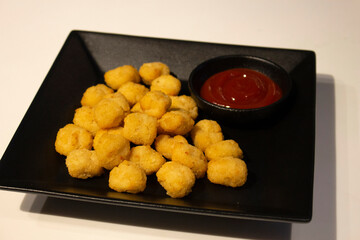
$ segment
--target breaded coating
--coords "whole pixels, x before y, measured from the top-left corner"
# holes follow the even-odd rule
[[[123,136],[123,132],[124,128],[122,127],[118,127],[114,128],[108,129],[106,131],[111,134],[121,134],[119,135]]]
[[[85,179],[94,177],[102,175],[104,171],[99,161],[95,152],[87,149],[77,149],[70,152],[66,159],[66,164],[68,171],[70,175],[71,176],[75,178]]]
[[[93,142],[93,138],[91,133],[85,129],[81,127],[77,126],[73,124],[67,124],[67,125],[60,129],[59,130],[56,137],[55,146],[56,151],[61,154],[66,156],[72,151],[76,149],[91,149]]]
[[[158,132],[160,133],[172,135],[184,135],[191,131],[194,125],[194,120],[193,120],[188,112],[183,110],[176,110],[165,113],[158,121]]]
[[[110,94],[114,92],[113,89],[112,89],[108,87],[104,84],[97,84],[97,85],[89,87],[84,93],[82,98],[81,101],[81,105],[83,106],[87,106],[94,107],[105,95]]]
[[[120,86],[117,92],[119,92],[125,97],[128,102],[130,106],[132,106],[138,102],[149,90],[148,88],[141,84],[132,82],[127,82]]]
[[[196,178],[200,178],[204,177],[205,174],[207,169],[207,161],[202,151],[194,146],[190,144],[184,143],[176,143],[172,154],[172,161],[180,163],[190,168],[194,173]]]
[[[151,145],[155,139],[157,134],[157,119],[144,113],[131,113],[124,119],[124,128],[123,133],[124,137],[133,143],[139,145]]]
[[[96,132],[97,140],[100,136],[100,135],[105,133],[112,134],[118,134],[122,136],[123,136],[123,127],[119,126],[121,127],[112,128],[108,129],[101,129]]]
[[[108,71],[104,73],[104,79],[107,85],[113,89],[116,90],[123,84],[127,82],[132,82],[139,83],[140,81],[140,76],[137,70],[137,69],[130,65],[124,65]]]
[[[160,153],[166,158],[170,160],[172,159],[172,155],[175,144],[179,142],[184,143],[188,143],[185,137],[181,136],[182,135],[177,135],[173,137],[169,136],[171,135],[162,134],[160,135],[158,135],[155,140],[155,149]]]
[[[93,146],[99,160],[102,166],[108,170],[110,170],[129,157],[130,151],[130,142],[120,134],[116,133],[111,133],[111,131],[105,131],[99,130],[95,136]]]
[[[177,143],[177,142],[184,143],[188,143],[187,139],[183,136],[181,135],[177,135],[173,137],[174,142]]]
[[[123,108],[122,105],[120,98],[114,98],[106,98],[102,99],[95,107],[94,110],[94,117],[96,122],[100,128],[104,129],[118,127],[126,116],[126,113]]]
[[[191,131],[191,137],[194,145],[203,151],[210,145],[223,140],[223,134],[220,126],[216,121],[212,120],[204,119],[196,123]]]
[[[211,160],[208,164],[207,176],[209,180],[213,183],[233,187],[239,187],[245,184],[247,177],[247,172],[248,174],[246,163],[242,160],[238,158],[228,157],[224,157],[222,158],[218,158]]]
[[[155,79],[151,82],[150,90],[153,91],[161,91],[170,96],[174,96],[178,95],[181,89],[181,81],[173,76],[171,75],[163,75]]]
[[[140,105],[140,102],[138,102],[131,108],[130,112],[143,112],[143,111]]]
[[[73,121],[74,124],[83,128],[89,131],[94,136],[95,134],[100,128],[96,122],[95,120],[94,113],[94,108],[87,106],[83,106],[75,110]]]
[[[183,95],[179,96],[170,96],[170,97],[172,101],[169,111],[173,110],[177,110],[181,109],[187,111],[194,120],[197,118],[198,114],[198,108],[196,103],[192,97],[186,95]]]
[[[166,75],[170,74],[170,70],[168,66],[165,64],[161,62],[151,62],[149,63],[144,63],[139,69],[139,73],[143,82],[147,85],[150,85],[152,81],[162,75]]]
[[[118,103],[122,108],[126,114],[130,111],[130,107],[129,103],[125,97],[121,92],[118,91],[112,94],[109,94],[105,96],[104,97],[104,98],[108,98],[113,99],[111,98],[116,98],[116,100]]]
[[[241,160],[243,157],[243,152],[239,146],[238,143],[233,140],[229,139],[231,140],[224,140],[213,144],[209,146],[205,149],[205,155],[208,160],[209,161],[217,158],[228,157],[240,158]]]
[[[166,161],[161,154],[153,149],[148,145],[143,145],[145,146],[137,146],[132,148],[130,153],[129,160],[129,161],[137,163],[145,172],[147,176],[153,173],[158,171],[160,168]]]
[[[170,161],[165,163],[159,170],[156,174],[158,181],[161,185],[166,191],[166,194],[173,198],[181,198],[187,195],[191,192],[193,187],[195,183],[195,176],[189,167],[186,166],[179,163]]]
[[[143,169],[136,164],[136,163],[125,160],[116,167],[111,170],[109,176],[109,187],[114,190],[118,192],[126,192],[135,194],[144,191],[146,187],[146,183],[147,179],[146,175]]]
[[[171,100],[169,96],[164,93],[160,91],[150,91],[139,101],[142,111],[145,113],[151,116],[153,116],[157,118],[161,118],[161,116],[165,114],[170,107],[171,105]]]

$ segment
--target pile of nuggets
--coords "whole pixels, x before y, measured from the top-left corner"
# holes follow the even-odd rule
[[[83,94],[80,108],[76,109],[72,123],[66,125],[58,131],[55,143],[55,149],[60,154],[66,156],[66,164],[69,174],[75,178],[85,179],[102,175],[109,170],[109,188],[119,192],[138,193],[145,190],[148,175],[155,174],[159,183],[171,198],[182,198],[191,192],[196,180],[205,176],[213,183],[233,187],[241,187],[247,180],[247,167],[243,159],[243,152],[234,140],[225,140],[220,126],[215,120],[205,119],[195,122],[198,115],[198,109],[194,100],[188,95],[179,95],[181,87],[181,81],[170,74],[170,69],[166,64],[159,62],[143,63],[139,70],[130,65],[124,65],[108,71],[104,75],[105,83],[89,87]]]

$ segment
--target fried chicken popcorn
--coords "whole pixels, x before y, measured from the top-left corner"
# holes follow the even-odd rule
[[[205,149],[205,154],[206,158],[210,161],[217,158],[228,157],[240,158],[241,160],[243,157],[243,152],[239,146],[238,143],[233,140],[229,139],[231,140],[224,140],[213,144],[209,146]]]
[[[129,161],[137,163],[145,172],[147,176],[153,173],[158,171],[160,168],[166,161],[161,154],[153,149],[148,145],[143,145],[145,146],[137,146],[132,148],[130,153],[129,160]]]
[[[148,88],[141,84],[132,82],[129,82],[125,83],[119,87],[118,92],[119,92],[125,97],[128,102],[130,106],[132,106],[138,102],[149,90]]]
[[[111,170],[109,176],[109,187],[114,190],[118,192],[126,192],[135,194],[144,191],[146,187],[146,183],[147,179],[146,175],[143,169],[136,164],[136,163],[125,160],[116,167]]]
[[[178,95],[181,89],[181,81],[173,76],[171,75],[163,75],[155,79],[151,82],[150,90],[155,91],[161,91],[170,96],[174,96]]]
[[[75,110],[73,121],[74,124],[87,130],[94,135],[100,128],[95,120],[94,113],[94,108],[87,106],[83,106]]]
[[[55,144],[55,149],[58,153],[66,156],[72,151],[78,149],[91,149],[93,141],[93,138],[91,133],[85,129],[81,127],[77,126],[73,124],[67,124],[67,125],[60,129],[59,130],[56,137]]]
[[[166,191],[166,194],[173,198],[181,198],[187,195],[191,192],[193,187],[195,183],[195,176],[189,167],[176,162],[171,161],[165,163],[159,170],[156,174],[158,181],[161,185]]]
[[[69,175],[75,178],[86,179],[102,175],[105,171],[109,171],[108,187],[118,192],[137,193],[144,191],[146,187],[147,176],[155,173],[159,184],[166,190],[166,194],[173,198],[181,198],[186,196],[191,192],[196,180],[207,175],[208,180],[213,183],[234,187],[242,186],[247,181],[247,167],[243,159],[243,151],[233,139],[225,140],[220,126],[216,121],[208,119],[199,120],[195,125],[195,120],[198,116],[198,106],[191,96],[179,95],[181,88],[181,81],[170,74],[169,66],[161,62],[149,62],[142,65],[138,70],[130,65],[124,65],[107,71],[104,75],[105,84],[97,84],[86,89],[81,98],[81,106],[76,109],[73,118],[73,123],[69,123],[58,131],[55,142],[55,150],[60,154],[66,156],[65,162]],[[187,142],[188,135],[192,142]]]
[[[116,166],[117,166],[123,161],[129,157],[130,151],[130,142],[120,134],[116,133],[115,134],[110,131],[100,131],[95,135],[93,146],[97,156],[101,164],[101,166],[108,170],[110,170]]]
[[[113,89],[112,89],[108,87],[104,84],[97,84],[97,85],[89,87],[84,93],[82,98],[81,101],[81,105],[83,106],[87,106],[94,107],[105,95],[110,94],[114,92]]]
[[[207,169],[207,161],[202,151],[196,147],[190,144],[184,143],[176,143],[173,150],[172,157],[172,161],[180,163],[190,168],[194,173],[196,178],[200,178],[204,177],[205,174]]]
[[[233,187],[239,187],[244,185],[247,179],[247,172],[248,174],[246,163],[242,160],[238,158],[230,157],[224,157],[222,158],[218,158],[211,160],[208,164],[207,176],[209,180],[213,183]]]
[[[167,112],[159,119],[158,124],[159,124],[158,131],[161,133],[163,133],[171,135],[184,135],[191,131],[194,125],[194,120],[193,120],[188,112],[183,110],[176,110]]]
[[[162,75],[168,75],[170,74],[170,70],[168,66],[165,64],[161,62],[152,62],[148,63],[144,63],[139,69],[139,73],[144,84],[149,85],[151,84],[153,80],[161,76]]]
[[[191,137],[194,145],[203,151],[210,145],[214,143],[219,142],[223,140],[223,134],[220,126],[217,122],[213,120],[203,119],[196,123],[191,131]]]
[[[115,98],[118,103],[122,108],[125,112],[127,114],[130,110],[130,106],[128,101],[124,95],[120,92],[118,91],[112,94],[105,95],[104,98],[111,99]]]
[[[144,97],[139,101],[142,112],[143,112],[151,116],[153,116],[157,118],[161,118],[161,116],[165,114],[170,107],[171,105],[171,100],[169,96],[164,93],[160,91],[148,91],[150,92],[146,93]]]
[[[171,100],[171,105],[169,111],[173,110],[177,110],[181,109],[187,111],[194,120],[197,118],[198,114],[198,109],[197,105],[195,101],[192,97],[186,95],[182,95],[180,96],[170,96]]]
[[[94,117],[97,124],[100,128],[105,129],[109,128],[118,127],[125,117],[127,113],[128,112],[124,110],[130,110],[129,106],[125,104],[124,105],[124,100],[120,97],[109,97],[111,96],[103,98],[95,107],[94,110]]]
[[[104,79],[107,85],[111,87],[112,89],[116,90],[123,84],[127,82],[132,82],[139,83],[140,81],[140,76],[137,70],[137,69],[130,65],[124,65],[108,71],[104,73]]]
[[[87,149],[77,149],[70,152],[66,159],[66,164],[68,171],[70,175],[71,176],[75,178],[85,179],[93,177],[103,175],[104,171],[99,161],[95,152]]]
[[[144,113],[131,113],[124,119],[124,128],[123,133],[125,138],[126,138],[133,143],[139,145],[151,145],[155,139],[157,134],[157,119]]]
[[[176,143],[180,142],[181,143],[188,143],[186,139],[186,138],[181,135],[177,135],[173,137],[169,136],[171,135],[162,134],[160,135],[158,135],[155,140],[155,149],[160,153],[166,158],[170,160],[172,159],[172,154]]]

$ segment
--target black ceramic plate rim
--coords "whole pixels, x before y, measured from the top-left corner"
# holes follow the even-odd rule
[[[306,223],[310,220],[306,219],[302,220],[301,219],[288,217],[287,218],[270,216],[266,216],[259,214],[252,214],[240,212],[227,211],[223,210],[215,210],[203,208],[188,207],[171,205],[167,204],[145,203],[141,201],[136,201],[126,200],[114,198],[109,198],[97,197],[80,194],[72,194],[64,192],[58,191],[60,192],[54,191],[42,190],[34,188],[28,188],[5,186],[0,186],[0,189],[18,192],[27,193],[37,194],[49,197],[59,198],[71,200],[82,201],[92,203],[103,204],[116,205],[126,207],[138,208],[142,209],[155,210],[178,213],[182,213],[200,215],[204,215],[214,217],[222,217],[238,219],[251,220],[255,219],[261,221],[282,222],[286,223],[291,222],[301,222]]]

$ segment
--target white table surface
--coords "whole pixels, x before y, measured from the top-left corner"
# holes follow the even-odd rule
[[[23,1],[0,0],[0,156],[2,156],[13,135],[70,31],[74,29],[155,37],[247,45],[312,50],[316,52],[317,62],[317,120],[313,220],[307,224],[294,224],[236,220],[169,213],[119,207],[48,198],[29,194],[0,190],[0,239],[201,239],[360,239],[360,160],[360,131],[359,127],[360,117],[360,60],[360,0],[333,1],[317,0],[282,1],[278,0],[242,1],[219,0],[183,1],[120,1],[84,1],[47,1],[43,0]]]

